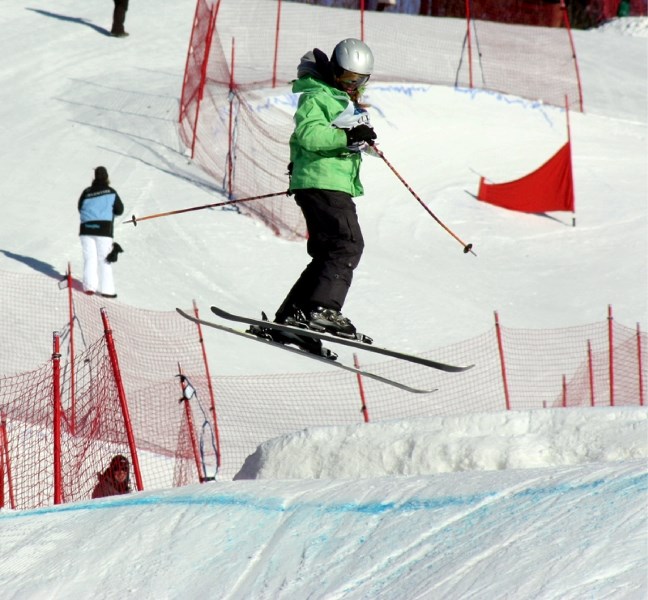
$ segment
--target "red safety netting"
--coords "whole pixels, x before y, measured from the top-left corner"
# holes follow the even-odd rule
[[[97,480],[97,474],[106,469],[112,456],[119,453],[131,458],[133,449],[127,445],[125,418],[118,400],[118,390],[111,362],[107,357],[105,330],[100,311],[107,301],[94,296],[90,298],[76,289],[72,290],[73,311],[71,320],[68,289],[54,279],[14,273],[0,273],[0,286],[3,309],[0,319],[0,342],[7,351],[0,354],[0,414],[5,420],[18,507],[27,508],[53,503],[53,463],[55,455],[60,457],[62,473],[62,501],[88,499]],[[205,367],[196,327],[176,314],[136,310],[111,300],[107,310],[141,469],[143,488],[148,489],[184,485],[216,471],[217,450],[213,442],[214,419],[210,417],[210,428],[205,437],[205,464],[198,470],[190,439],[184,406],[178,402],[182,392],[177,376],[180,368],[198,384],[207,389]],[[54,331],[61,337],[60,392],[62,410],[61,431],[58,437],[54,434],[54,387],[51,338]],[[206,393],[204,401],[190,400],[196,426],[201,427],[209,410],[209,397]],[[29,369],[39,364],[44,364],[37,372]],[[54,439],[59,439],[60,450],[54,448]]]
[[[392,0],[388,2],[381,0],[283,0],[287,2],[294,2],[358,10],[363,4],[366,11],[383,10],[389,13],[398,13],[415,14],[426,16],[453,17],[463,18],[468,10],[474,12],[474,18],[548,26],[562,26],[561,0]],[[614,18],[620,14],[621,0],[603,0],[573,1],[564,1],[571,22],[577,27],[586,28]],[[628,16],[644,16],[648,13],[646,0],[631,0],[626,8]]]
[[[78,357],[76,400],[71,404],[69,395],[64,394],[58,436],[53,398],[53,379],[52,364],[46,364],[34,371],[0,379],[0,405],[7,436],[7,457],[12,479],[7,478],[7,490],[10,483],[13,491],[11,506],[18,509],[33,508],[52,504],[55,500],[55,456],[61,466],[61,502],[90,499],[99,474],[104,471],[114,455],[119,454],[130,457],[124,420],[120,409],[114,377],[103,340],[99,340]],[[70,365],[66,364],[62,374],[62,383],[69,388]]]
[[[221,457],[219,478],[231,479],[262,441],[308,427],[362,423],[366,414],[370,422],[389,420],[507,410],[530,410],[564,406],[645,406],[647,341],[646,333],[618,324],[610,317],[598,323],[559,329],[513,329],[497,324],[475,338],[420,354],[425,357],[454,364],[475,364],[473,368],[462,373],[445,373],[398,360],[373,362],[377,357],[361,353],[361,367],[419,388],[439,389],[431,394],[414,395],[366,378],[362,380],[366,412],[356,375],[336,370],[329,372],[232,377],[213,375],[211,383],[215,394]],[[194,325],[171,312],[150,312],[111,302],[111,326],[124,375],[127,398],[145,489],[182,485],[198,480],[196,462],[177,378],[178,366],[167,363],[180,360],[197,393],[191,400],[195,436],[208,450],[216,430],[210,408],[209,382],[197,363],[192,363],[191,344],[199,337]],[[95,344],[85,344],[76,365],[78,384],[76,418],[71,418],[69,365],[62,368],[63,404],[68,433],[71,423],[93,423],[99,413],[101,426],[65,451],[71,466],[65,471],[77,487],[65,487],[65,500],[87,497],[93,479],[114,452],[127,452],[119,424],[111,425],[106,410],[116,413],[115,392],[106,361],[101,331]],[[5,412],[13,469],[26,470],[37,478],[24,480],[39,504],[51,502],[51,375],[48,362],[44,367],[17,375],[0,377],[0,413]],[[48,338],[41,352],[51,353],[50,317],[59,305],[65,305],[68,290],[59,290],[53,279],[0,272],[0,288],[5,312],[33,298],[47,297],[47,303],[35,303],[30,312],[30,335],[15,322],[0,317],[0,341],[20,355],[24,347],[36,356],[34,339]],[[43,452],[42,466],[22,465]],[[4,477],[5,506],[8,498],[7,473],[0,464]],[[84,296],[89,313],[96,300]],[[29,445],[42,438],[44,447]],[[139,378],[136,365],[147,371]],[[82,449],[89,443],[93,452]]]
[[[583,108],[575,59],[568,30],[472,19],[470,28],[464,18],[435,19],[411,15],[365,11],[361,20],[357,10],[265,0],[198,0],[193,32],[190,42],[180,118],[180,135],[195,161],[219,183],[227,197],[239,199],[277,192],[277,197],[258,202],[237,205],[240,211],[257,217],[287,240],[306,236],[302,214],[292,200],[279,194],[287,189],[288,142],[296,100],[289,92],[288,84],[296,75],[296,67],[302,54],[317,46],[329,54],[341,36],[362,37],[371,47],[377,63],[371,84],[422,83],[488,89],[563,106],[567,97],[571,106]],[[415,48],[416,60],[403,60],[404,49]],[[197,82],[204,74],[204,85],[200,94],[195,93]],[[205,25],[205,20],[214,23],[213,29]],[[213,32],[209,42],[203,38]]]

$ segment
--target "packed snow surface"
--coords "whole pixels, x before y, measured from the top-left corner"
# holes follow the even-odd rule
[[[647,409],[636,406],[463,415],[304,430],[264,442],[241,466],[237,479],[25,511],[0,510],[0,595],[4,600],[95,599],[444,599],[580,600],[584,598],[644,600],[648,595]],[[646,36],[648,19],[619,19],[595,31],[574,31],[584,90],[585,113],[571,113],[577,227],[568,215],[522,215],[474,201],[479,172],[497,181],[513,180],[538,167],[566,141],[565,110],[499,94],[404,84],[370,86],[371,116],[384,152],[423,199],[476,249],[477,257],[469,256],[429,218],[381,161],[366,159],[362,172],[367,195],[357,202],[367,247],[345,310],[361,329],[404,350],[421,351],[467,339],[490,328],[494,309],[510,327],[567,327],[604,320],[609,303],[620,323],[647,324]],[[1,269],[56,279],[70,260],[76,276],[81,272],[76,200],[97,165],[105,165],[130,214],[137,216],[221,201],[216,184],[189,162],[176,134],[178,102],[195,2],[132,2],[126,22],[129,39],[107,37],[113,4],[4,0],[1,19],[0,120]],[[261,224],[230,212],[206,211],[132,225],[116,223],[116,237],[126,250],[115,269],[120,303],[149,309],[172,310],[195,299],[202,309],[216,302],[249,315],[274,310],[307,260],[303,245],[277,239]],[[212,369],[219,376],[314,371],[313,362],[214,334],[206,337]],[[0,332],[12,331],[0,314]]]

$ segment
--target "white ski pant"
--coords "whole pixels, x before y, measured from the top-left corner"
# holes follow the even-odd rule
[[[83,287],[84,291],[98,292],[104,294],[116,294],[115,289],[112,266],[112,264],[105,261],[106,257],[112,249],[113,241],[112,237],[87,235],[80,235],[84,263],[83,276]]]

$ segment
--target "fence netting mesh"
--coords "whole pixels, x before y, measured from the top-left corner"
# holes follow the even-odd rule
[[[566,29],[503,23],[490,20],[472,20],[468,39],[466,18],[431,18],[408,14],[365,11],[362,26],[358,11],[309,3],[282,2],[280,12],[276,0],[198,0],[180,107],[180,136],[197,164],[212,176],[229,197],[238,199],[287,190],[288,140],[292,131],[292,118],[297,100],[289,91],[301,56],[316,47],[330,55],[337,42],[346,37],[364,37],[375,55],[375,70],[369,85],[396,85],[403,82],[491,90],[559,106],[581,107],[575,58]],[[240,211],[260,219],[277,234],[288,239],[301,239],[307,234],[301,212],[290,198],[281,196],[263,201],[238,205]],[[213,31],[205,25],[215,16]]]
[[[261,443],[284,434],[312,427],[364,423],[359,384],[355,374],[337,370],[309,373],[226,376],[211,371],[217,424],[212,416],[210,392],[196,326],[173,312],[145,311],[112,301],[108,309],[142,472],[144,489],[163,488],[197,482],[202,475],[231,479]],[[636,406],[645,398],[647,337],[644,332],[609,319],[596,323],[556,329],[519,329],[498,325],[459,343],[419,353],[424,357],[453,364],[475,364],[463,373],[446,373],[398,360],[379,360],[375,356],[359,352],[360,366],[379,375],[401,381],[413,387],[438,390],[428,394],[412,394],[364,377],[362,383],[370,422],[511,410],[536,410],[567,407]],[[6,312],[0,320],[0,343],[14,351],[0,355],[0,413],[6,422],[16,493],[26,507],[52,503],[52,360],[44,357],[51,354],[52,323],[64,329],[68,291],[59,289],[54,279],[0,272],[0,287]],[[69,349],[61,348],[64,500],[88,498],[98,474],[114,454],[129,452],[99,311],[102,303],[74,289],[73,296],[76,313],[76,406],[71,406]],[[193,450],[178,378],[178,362],[197,393],[190,401],[198,457]],[[32,303],[29,321],[14,325],[9,313],[32,298],[46,300]],[[207,331],[205,335],[226,350],[229,336]],[[3,471],[5,506],[8,498],[7,469]],[[216,445],[220,450],[221,465],[216,473]],[[30,360],[40,368],[27,368]]]

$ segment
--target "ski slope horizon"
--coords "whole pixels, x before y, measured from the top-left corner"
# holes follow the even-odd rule
[[[241,468],[238,479],[26,511],[0,511],[0,590],[10,600],[65,598],[372,599],[643,599],[648,595],[647,504],[648,413],[643,406],[462,415],[300,431],[263,443]],[[608,303],[621,324],[646,326],[647,306],[646,59],[648,19],[619,19],[597,30],[573,32],[584,84],[585,114],[571,113],[577,224],[571,228],[571,215],[522,215],[476,202],[464,190],[476,192],[479,172],[496,181],[512,180],[538,167],[566,141],[565,113],[563,109],[501,94],[415,85],[370,85],[371,116],[385,154],[441,219],[474,245],[477,257],[469,256],[429,218],[382,163],[368,158],[362,167],[366,196],[357,202],[367,246],[344,312],[379,343],[415,353],[462,341],[491,328],[494,309],[507,326],[531,328],[565,327],[604,320]],[[8,63],[0,70],[1,168],[0,269],[49,277],[70,263],[77,278],[82,268],[76,202],[97,164],[105,165],[130,214],[137,216],[220,201],[219,186],[188,161],[176,135],[175,120],[194,5],[189,0],[162,7],[152,0],[132,4],[125,24],[132,36],[122,41],[105,36],[112,6],[6,1],[0,20],[5,35],[0,42]],[[116,222],[116,238],[125,249],[115,269],[119,303],[154,310],[172,310],[196,300],[204,317],[211,303],[249,315],[273,311],[307,261],[303,245],[278,239],[262,224],[228,211],[207,211],[132,225]],[[313,361],[209,332],[205,336],[213,375],[239,375],[317,371]],[[12,330],[0,315],[0,333]],[[288,88],[266,93],[286,98]]]

